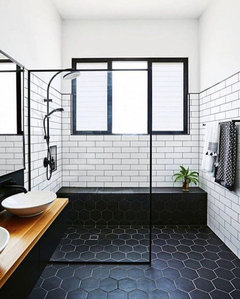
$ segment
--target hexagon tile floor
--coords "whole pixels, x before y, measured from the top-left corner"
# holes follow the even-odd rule
[[[66,264],[49,264],[45,269],[28,299],[141,299],[145,298],[156,299],[183,299],[187,298],[192,299],[223,299],[227,298],[240,299],[240,261],[208,227],[200,226],[163,226],[153,227],[152,236],[153,240],[152,253],[152,263],[151,267],[147,265],[88,265]]]
[[[149,262],[149,242],[150,229],[146,226],[120,225],[122,226],[100,226],[68,227],[59,245],[52,256],[51,261],[67,261],[76,262],[78,261],[85,262]]]

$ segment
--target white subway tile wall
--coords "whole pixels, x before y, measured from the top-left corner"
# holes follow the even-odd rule
[[[31,184],[32,190],[50,190],[56,192],[62,187],[62,141],[61,130],[62,126],[61,121],[62,113],[55,113],[50,116],[50,145],[57,145],[57,170],[53,172],[51,180],[47,182],[46,175],[46,168],[43,167],[43,160],[46,155],[46,143],[44,139],[43,120],[46,113],[46,102],[43,101],[46,97],[46,92],[47,84],[36,75],[32,74],[31,77],[31,118]],[[62,100],[61,99],[61,93],[51,87],[50,92],[50,98],[53,100],[50,104],[50,110],[61,107]],[[25,179],[25,186],[28,187],[28,164],[26,164]],[[27,129],[28,125],[27,120],[27,109],[25,109],[25,134],[27,135]],[[26,155],[27,153],[27,136],[26,137]],[[25,98],[25,106],[27,106],[27,101]],[[27,96],[27,88],[24,95]],[[27,155],[26,157],[26,163],[27,161]]]
[[[239,153],[240,145],[240,124],[238,124],[238,149],[237,166],[236,189],[233,193],[214,182],[214,177],[205,172],[200,171],[200,185],[208,194],[208,225],[225,243],[239,258],[240,256],[240,176],[240,157]],[[240,119],[240,75],[238,73],[205,91],[200,93],[200,142],[199,163],[201,164],[204,140],[204,132],[205,128],[202,124],[207,124],[212,121],[225,121],[235,119]]]
[[[16,171],[24,168],[23,151],[23,136],[11,135],[5,135],[7,136],[2,135],[1,137],[0,135],[0,176],[6,174],[10,172]]]
[[[63,107],[64,109],[62,121],[63,157],[63,186],[90,187],[149,187],[149,141],[150,139],[148,135],[71,135],[71,125],[70,96],[63,96]],[[153,187],[159,186],[179,186],[173,183],[172,175],[182,164],[198,171],[198,132],[199,114],[198,110],[199,94],[191,94],[189,99],[190,105],[190,135],[153,135]]]

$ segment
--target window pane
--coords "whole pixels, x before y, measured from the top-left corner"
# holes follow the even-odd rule
[[[112,132],[116,134],[147,134],[147,113],[148,109],[147,104],[148,104],[147,97],[147,72],[143,71],[116,71],[112,73]]]
[[[107,75],[107,71],[93,71],[89,72],[84,70],[76,80],[76,131],[107,131],[108,128],[107,123]]]
[[[103,62],[105,63],[91,62],[87,62],[85,63],[77,63],[77,69],[106,69],[107,71],[107,63]]]
[[[152,93],[152,127],[153,131],[183,131],[184,129],[183,121],[184,117],[184,112],[183,108],[184,104],[183,89],[183,63],[152,63],[152,82],[153,86]]]
[[[0,113],[0,134],[17,134],[17,109],[16,86],[16,72],[0,72],[0,108],[1,106]],[[0,62],[0,70],[16,70],[16,64],[12,63],[4,63]]]
[[[113,61],[112,64],[112,69],[147,69],[147,61]]]

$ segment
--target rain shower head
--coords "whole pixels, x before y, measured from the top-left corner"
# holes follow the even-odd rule
[[[79,75],[80,77],[80,72],[78,71],[72,71],[68,73],[63,76],[63,79],[66,80],[71,80],[76,79]]]

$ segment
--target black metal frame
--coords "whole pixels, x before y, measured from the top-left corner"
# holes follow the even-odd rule
[[[2,133],[0,135],[9,136],[23,135],[23,122],[22,124],[23,116],[23,112],[24,106],[22,102],[22,95],[24,91],[24,85],[22,87],[22,83],[24,84],[24,78],[21,78],[21,75],[24,70],[21,66],[20,66],[10,59],[0,59],[0,63],[12,63],[16,64],[16,70],[7,71],[1,70],[0,69],[1,74],[2,72],[7,73],[15,73],[16,75],[16,133],[11,134],[7,133],[6,134]],[[1,51],[0,51],[1,54],[3,52]]]
[[[150,228],[149,226],[150,231],[149,240],[149,262],[151,266],[152,258],[152,117],[151,119],[152,111],[152,68],[149,68],[148,75],[148,130],[150,138],[150,142],[149,149],[150,152],[149,157],[149,165],[150,163],[149,172],[149,218],[150,224],[149,222]],[[147,63],[150,64],[150,62]]]
[[[111,262],[107,261],[103,262],[105,261],[50,261],[52,260],[48,261],[48,264],[53,264],[51,265],[57,264],[61,264],[86,265],[126,265],[124,266],[133,265],[137,266],[146,265],[151,265],[151,261],[149,262],[131,262],[125,261],[127,262],[115,261],[117,262],[113,261]]]
[[[112,79],[112,71],[148,71],[148,78],[150,72],[151,76],[151,86],[148,79],[148,98],[150,86],[152,88],[152,63],[157,62],[175,62],[183,63],[183,115],[184,113],[183,122],[183,131],[152,131],[152,126],[151,128],[152,134],[157,135],[184,135],[189,134],[188,121],[189,116],[188,107],[188,58],[72,58],[72,67],[74,70],[85,71],[103,71],[108,72],[108,77],[107,82],[108,90],[107,94],[108,98],[107,100],[108,106],[108,127],[107,131],[76,131],[76,117],[77,119],[76,110],[76,80],[73,80],[72,85],[72,92],[73,96],[72,101],[72,135],[109,135],[113,134],[112,131]],[[112,61],[146,61],[148,65],[146,69],[112,69]],[[91,63],[98,62],[107,63],[107,69],[97,69],[81,70],[77,69],[77,64],[80,63]],[[149,123],[152,122],[152,104],[150,108],[148,99],[148,134],[150,134],[150,130]],[[152,96],[152,90],[151,91],[151,98]],[[118,133],[113,135],[119,135]]]
[[[31,71],[28,71],[28,109],[27,107],[28,111],[28,190],[31,191]]]

